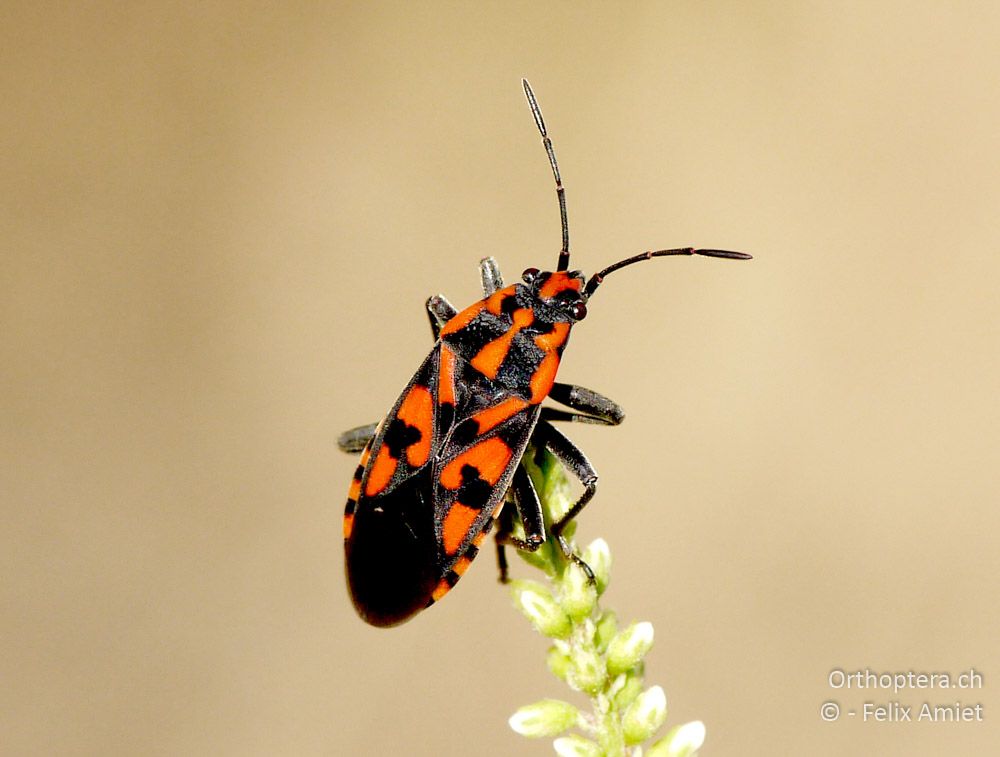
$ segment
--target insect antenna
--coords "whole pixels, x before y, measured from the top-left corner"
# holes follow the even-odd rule
[[[542,137],[542,141],[548,157],[555,181],[561,220],[562,245],[556,270],[561,271],[568,270],[570,256],[568,224],[565,193],[551,140],[548,136],[545,124],[535,96],[527,80],[522,78],[522,85],[537,127]]]
[[[712,249],[677,248],[645,252],[617,262],[594,274],[588,281],[584,290],[587,297],[591,296],[607,275],[624,267],[658,257],[681,255],[699,255],[726,259],[745,260],[753,259],[751,255],[740,252]]]

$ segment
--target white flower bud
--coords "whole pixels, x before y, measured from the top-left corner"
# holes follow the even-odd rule
[[[547,699],[519,708],[509,719],[509,725],[516,732],[524,736],[534,738],[555,736],[560,734],[577,723],[580,716],[578,711],[572,704],[558,700]]]
[[[704,724],[700,721],[693,721],[685,724],[673,727],[664,738],[652,745],[646,753],[646,757],[693,757],[703,744],[706,736],[706,730]]]
[[[532,581],[521,580],[512,582],[512,595],[516,606],[532,623],[540,633],[552,638],[566,638],[571,631],[571,623],[569,618],[556,602],[550,593],[541,585]]]
[[[595,587],[591,585],[584,570],[574,562],[569,564],[561,581],[562,593],[562,607],[571,618],[578,621],[589,616],[596,604],[597,594]]]
[[[560,757],[601,757],[601,751],[596,743],[577,735],[573,734],[568,736],[555,739],[553,746],[556,753]]]
[[[653,625],[648,622],[640,622],[632,625],[622,631],[613,638],[609,644],[607,654],[608,671],[613,675],[628,671],[639,663],[652,646],[654,634]]]
[[[663,689],[658,686],[654,686],[641,693],[628,708],[622,718],[622,730],[627,743],[633,745],[641,743],[653,735],[658,728],[662,725],[666,717],[666,699]]]

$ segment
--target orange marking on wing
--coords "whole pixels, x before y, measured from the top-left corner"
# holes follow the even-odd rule
[[[427,461],[430,451],[433,432],[433,399],[429,390],[421,386],[414,386],[409,390],[396,416],[408,425],[417,428],[420,432],[421,436],[420,440],[408,446],[406,451],[408,464],[413,467],[420,467]]]
[[[438,401],[443,404],[448,403],[453,405],[456,404],[454,370],[455,372],[455,354],[447,347],[442,345],[440,351],[439,383],[438,392]]]
[[[576,278],[569,276],[567,272],[563,271],[558,271],[552,273],[539,290],[539,296],[543,299],[549,299],[566,290],[580,291],[582,281]]]
[[[460,312],[447,322],[441,330],[440,335],[445,336],[460,330],[469,324],[483,309],[485,305],[485,301],[479,301]]]
[[[558,322],[553,325],[553,329],[550,333],[537,335],[534,339],[536,345],[541,349],[547,352],[556,350],[566,342],[570,329],[570,324],[565,322]]]
[[[475,413],[472,417],[478,423],[480,435],[484,433],[510,418],[528,406],[528,402],[516,397],[511,397],[498,404]]]
[[[343,537],[346,539],[350,537],[352,532],[354,519],[354,514],[349,514],[344,516],[343,523]]]
[[[472,561],[468,556],[462,555],[451,568],[458,576],[462,576],[466,572]]]
[[[375,496],[385,488],[391,480],[397,466],[398,461],[392,457],[387,446],[382,446],[369,473],[365,489],[366,496]]]
[[[452,588],[445,579],[441,579],[435,588],[432,593],[432,600],[436,602],[442,598]]]
[[[533,322],[535,314],[529,309],[524,308],[514,311],[512,326],[502,335],[484,346],[471,361],[471,365],[477,370],[491,379],[495,379],[500,368],[509,351],[511,343],[518,332]]]
[[[356,501],[359,498],[361,490],[360,481],[358,480],[353,480],[349,488],[348,498]]]
[[[531,399],[531,404],[538,404],[547,396],[554,382],[559,364],[559,356],[554,352],[549,352],[542,361],[530,379]]]
[[[478,549],[485,540],[487,535],[485,531],[482,531],[475,536],[472,541],[472,545]]]
[[[458,489],[462,483],[461,469],[466,465],[470,465],[476,468],[481,478],[491,484],[496,484],[500,478],[512,456],[512,451],[501,439],[494,437],[479,442],[452,459],[442,470],[440,476],[440,483],[446,488],[452,490]]]
[[[480,513],[480,511],[456,501],[449,510],[443,521],[443,543],[446,554],[454,554],[462,542]]]

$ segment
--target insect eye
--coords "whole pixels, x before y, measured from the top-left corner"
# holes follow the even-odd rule
[[[537,278],[539,273],[539,269],[531,267],[524,270],[522,274],[522,278],[524,282],[530,284]]]
[[[573,318],[578,321],[586,317],[587,313],[587,308],[583,301],[577,301],[570,306],[570,312]]]

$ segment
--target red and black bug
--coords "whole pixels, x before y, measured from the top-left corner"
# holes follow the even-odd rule
[[[586,316],[588,301],[608,274],[631,264],[662,256],[695,255],[748,260],[748,254],[721,250],[684,248],[650,251],[616,262],[590,277],[569,269],[570,254],[565,194],[552,145],[534,95],[526,80],[521,80],[555,179],[561,219],[562,246],[555,272],[526,269],[520,282],[506,287],[494,259],[480,261],[484,298],[459,312],[442,296],[432,296],[426,304],[435,345],[382,422],[348,430],[337,441],[344,452],[362,452],[349,492],[343,523],[348,586],[355,608],[364,620],[379,627],[400,624],[445,595],[465,572],[502,510],[510,490],[526,537],[518,539],[511,534],[512,514],[508,509],[495,536],[504,579],[503,544],[535,551],[547,538],[541,505],[521,460],[529,443],[551,452],[584,485],[583,494],[549,530],[567,556],[593,575],[562,537],[564,528],[594,496],[598,475],[586,457],[552,422],[569,421],[616,425],[625,417],[617,403],[589,389],[554,381],[572,326]],[[546,396],[566,406],[568,410],[541,406]]]

